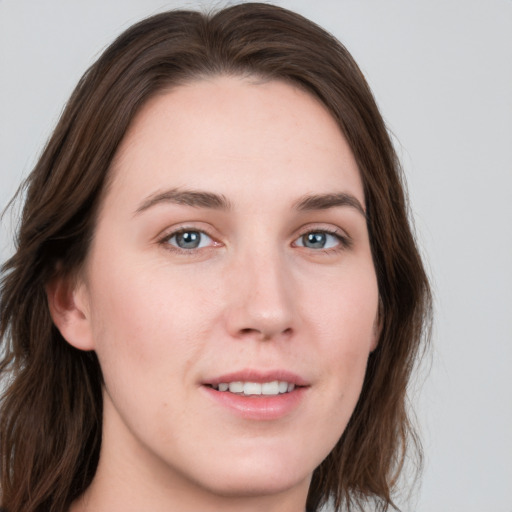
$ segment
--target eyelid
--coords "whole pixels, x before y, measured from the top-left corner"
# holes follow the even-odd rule
[[[313,251],[319,252],[321,251],[326,252],[337,251],[351,248],[353,243],[352,238],[348,235],[346,231],[338,227],[330,225],[328,227],[324,224],[316,224],[312,225],[308,225],[304,226],[299,230],[298,234],[294,236],[293,243],[294,245],[297,240],[310,233],[325,233],[333,236],[337,238],[339,242],[339,246],[338,247],[323,249],[311,249]],[[306,249],[310,249],[305,246],[296,246],[299,247],[303,247]]]
[[[200,227],[187,223],[186,223],[168,228],[161,233],[157,238],[156,242],[167,250],[180,254],[191,255],[199,251],[207,250],[214,247],[223,245],[216,236],[211,233],[212,230],[208,229],[203,226]],[[202,247],[186,249],[181,248],[176,245],[170,244],[169,240],[183,232],[198,232],[208,237],[212,242],[206,247]]]
[[[213,230],[206,227],[202,224],[201,226],[193,225],[195,223],[185,223],[165,229],[157,238],[157,243],[165,247],[165,249],[174,252],[191,255],[197,252],[206,250],[224,245],[223,243],[219,241],[217,236],[212,233]],[[349,249],[353,243],[352,238],[348,235],[346,231],[336,226],[321,224],[308,224],[300,228],[293,237],[292,245],[316,252],[324,252],[329,253]],[[187,231],[193,231],[201,233],[211,239],[212,243],[205,247],[184,249],[169,243],[170,238]],[[339,246],[323,249],[314,249],[303,246],[295,245],[296,241],[309,233],[324,233],[336,237],[339,242]]]

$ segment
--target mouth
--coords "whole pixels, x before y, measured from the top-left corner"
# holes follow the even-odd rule
[[[224,409],[247,420],[265,421],[276,420],[287,416],[299,409],[309,393],[310,383],[293,373],[286,371],[271,371],[243,370],[243,371],[227,374],[202,382],[201,386],[207,396]]]
[[[292,392],[297,387],[295,383],[286,381],[272,380],[274,381],[262,382],[241,381],[221,382],[217,384],[207,384],[205,385],[215,390],[221,392],[231,393],[244,396],[275,396]]]

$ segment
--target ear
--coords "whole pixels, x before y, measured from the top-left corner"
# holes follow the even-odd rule
[[[373,352],[378,346],[383,326],[383,307],[381,298],[379,297],[378,309],[376,317],[374,323],[373,327],[372,338],[370,348],[370,352]]]
[[[85,284],[80,280],[58,275],[46,285],[46,291],[50,314],[55,325],[68,343],[78,349],[86,351],[94,350],[94,345],[90,320],[87,291]]]

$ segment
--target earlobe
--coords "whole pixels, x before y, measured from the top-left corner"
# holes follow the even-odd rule
[[[379,296],[379,301],[377,314],[374,322],[373,329],[372,338],[370,348],[370,352],[373,352],[378,346],[383,326],[383,308],[381,300]]]
[[[68,343],[78,349],[86,351],[90,350],[94,350],[94,346],[87,301],[85,285],[82,283],[75,283],[72,279],[60,276],[55,276],[46,286],[46,292],[50,314],[55,325]]]
[[[378,347],[380,336],[381,331],[379,322],[375,322],[374,328],[374,332],[372,334],[372,338],[370,346],[370,352],[372,352]]]

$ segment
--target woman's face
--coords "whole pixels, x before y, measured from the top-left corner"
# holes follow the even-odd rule
[[[81,284],[75,290],[74,303],[81,313],[80,328],[71,343],[97,352],[104,377],[104,434],[99,473],[116,466],[121,481],[165,485],[174,491],[185,488],[225,496],[259,495],[293,490],[305,496],[312,472],[329,453],[344,430],[360,393],[369,352],[376,346],[378,293],[365,219],[363,186],[352,153],[333,119],[321,104],[305,92],[274,80],[264,83],[238,78],[219,77],[182,86],[153,98],[135,119],[115,159],[111,186],[106,193]]]

